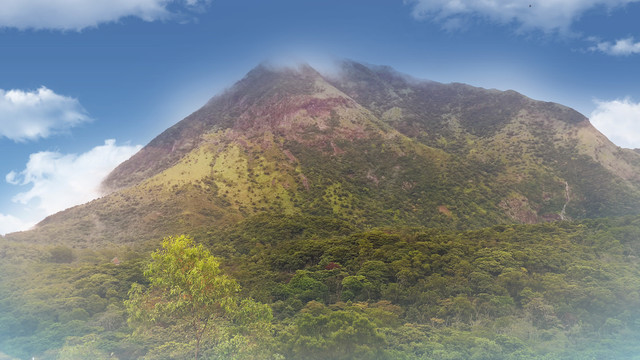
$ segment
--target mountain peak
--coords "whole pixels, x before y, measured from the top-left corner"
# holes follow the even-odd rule
[[[103,192],[108,193],[135,184],[160,172],[176,163],[186,154],[198,146],[203,140],[202,136],[209,132],[236,126],[245,127],[251,110],[276,97],[284,98],[290,94],[311,94],[314,90],[313,84],[321,78],[320,74],[305,63],[295,67],[277,67],[264,62],[252,70],[242,79],[223,93],[213,97],[202,107],[155,138],[138,153],[115,169],[103,182]]]
[[[260,64],[224,93],[214,97],[201,108],[157,137],[139,153],[113,171],[104,183],[106,189],[114,190],[133,185],[150,178],[173,166],[203,143],[212,141],[211,134],[224,132],[225,142],[244,142],[268,138],[282,142],[292,142],[318,147],[339,142],[376,137],[390,132],[417,140],[425,146],[461,155],[482,144],[497,155],[504,152],[508,136],[519,141],[546,136],[538,141],[551,145],[549,137],[553,139],[554,145],[573,149],[610,172],[615,172],[627,182],[640,178],[628,161],[606,162],[596,156],[599,151],[611,155],[616,149],[591,126],[582,126],[589,121],[576,111],[558,104],[535,101],[514,91],[487,90],[460,83],[450,84],[419,80],[400,73],[389,67],[364,64],[350,60],[343,60],[337,64],[338,71],[324,75],[307,64],[281,66],[268,63]],[[257,140],[266,150],[273,140]],[[599,150],[593,150],[593,142],[599,143]],[[558,183],[563,183],[561,175],[555,175]]]
[[[103,182],[103,188],[106,193],[133,185],[151,177],[176,164],[180,159],[205,141],[205,136],[210,133],[227,129],[231,132],[229,136],[240,136],[245,137],[262,136],[268,132],[290,139],[301,140],[301,135],[314,129],[326,129],[339,112],[345,120],[336,128],[334,123],[334,133],[340,133],[344,136],[362,136],[364,123],[370,121],[368,111],[360,106],[347,95],[333,86],[317,71],[306,63],[293,66],[281,66],[263,63],[252,70],[242,79],[225,92],[212,98],[201,108],[155,138],[137,154],[114,170]],[[306,134],[307,142],[325,142],[320,134],[311,135]]]
[[[359,226],[379,226],[390,224],[468,228],[508,222],[532,223],[573,218],[608,216],[640,212],[640,154],[616,148],[578,112],[557,104],[535,101],[513,91],[487,90],[466,85],[417,80],[388,68],[347,61],[340,62],[337,72],[322,74],[306,64],[284,67],[262,63],[229,89],[208,101],[204,106],[159,135],[133,157],[116,168],[104,181],[106,197],[53,216],[42,223],[29,236],[51,237],[51,231],[82,229],[77,242],[114,238],[123,242],[221,225],[266,212],[321,215],[341,218]]]

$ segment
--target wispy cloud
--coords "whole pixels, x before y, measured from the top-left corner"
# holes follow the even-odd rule
[[[135,17],[148,21],[165,20],[177,16],[180,12],[191,11],[198,11],[205,7],[212,0],[3,0],[0,13],[0,27],[6,27],[24,29],[81,30],[88,27],[95,27],[102,23],[114,22],[126,17]]]
[[[5,137],[17,141],[32,140],[48,137],[53,134],[91,120],[86,111],[76,99],[57,94],[44,86],[35,91],[11,90],[7,91],[0,89],[0,138]]]
[[[12,200],[27,207],[30,213],[38,214],[40,220],[49,215],[67,208],[93,200],[101,195],[99,188],[101,182],[117,165],[126,160],[138,151],[142,147],[128,145],[118,146],[114,140],[106,140],[103,145],[97,146],[85,153],[79,154],[64,154],[48,151],[31,154],[25,169],[19,172],[12,171],[6,175],[5,180],[12,185],[31,187],[26,191],[21,192],[14,196]],[[0,215],[0,233],[2,233],[2,224],[7,227],[31,224],[33,219],[25,220],[9,214]]]
[[[12,215],[5,215],[0,213],[0,235],[1,235],[13,232],[26,230],[34,226],[35,222],[24,221],[19,218]]]
[[[640,0],[480,0],[405,0],[406,3],[413,4],[413,16],[418,19],[432,20],[440,23],[447,28],[453,23],[459,24],[475,19],[481,19],[502,24],[515,24],[522,30],[540,30],[546,32],[553,32],[568,33],[572,24],[588,10],[599,6],[611,9],[635,2]]]
[[[633,37],[627,37],[627,38],[616,40],[615,42],[603,41],[599,41],[595,39],[589,39],[597,43],[594,45],[588,49],[595,52],[601,52],[609,55],[616,56],[627,56],[636,54],[640,54],[640,42],[636,42]]]
[[[640,103],[637,103],[628,98],[620,100],[606,101],[596,100],[597,108],[590,114],[590,120],[593,125],[613,142],[619,146],[627,148],[640,148]]]

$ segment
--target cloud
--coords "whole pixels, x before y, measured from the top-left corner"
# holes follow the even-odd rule
[[[595,52],[601,52],[609,55],[618,56],[627,56],[640,53],[640,42],[635,42],[634,37],[630,37],[622,39],[616,40],[614,43],[605,41],[606,42],[598,42],[593,46],[588,49]],[[592,41],[595,39],[591,39]]]
[[[18,173],[14,171],[7,174],[5,179],[8,183],[21,186],[30,186],[29,190],[19,193],[13,197],[12,201],[26,206],[30,211],[39,215],[39,220],[47,216],[70,207],[93,200],[101,195],[99,189],[101,181],[119,164],[126,160],[138,151],[142,146],[117,146],[115,140],[106,140],[104,144],[96,147],[83,154],[64,154],[48,151],[31,154],[24,170]],[[0,227],[3,223],[10,224],[20,224],[15,217],[8,215],[0,215]],[[30,224],[28,220],[21,220],[23,224]]]
[[[0,27],[5,27],[25,29],[81,30],[88,27],[95,27],[102,23],[114,22],[126,17],[136,17],[146,21],[166,20],[178,16],[181,11],[201,11],[211,0],[3,0],[0,15]]]
[[[556,32],[568,33],[572,23],[588,10],[598,7],[602,7],[610,9],[623,6],[640,0],[405,0],[408,4],[413,4],[413,10],[412,15],[416,18],[436,21],[449,28],[454,24],[458,26],[472,19],[480,19],[487,20],[501,24],[517,24],[523,30],[537,29],[546,32]]]
[[[27,92],[20,90],[11,90],[7,91],[0,89],[0,137],[5,137],[17,141],[32,140],[49,137],[51,135],[91,120],[86,111],[76,99],[59,95],[44,86],[35,91]]]
[[[5,215],[0,213],[0,235],[18,231],[26,230],[34,226],[35,222],[24,221],[19,218],[12,215]]]
[[[634,103],[629,97],[622,100],[604,101],[596,100],[597,108],[590,114],[590,120],[593,125],[613,142],[619,146],[627,148],[640,148],[640,103]]]

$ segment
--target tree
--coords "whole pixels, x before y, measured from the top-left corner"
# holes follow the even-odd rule
[[[316,301],[311,301],[300,311],[291,324],[280,332],[280,344],[285,355],[292,359],[321,360],[327,359],[342,360],[369,359],[383,359],[387,358],[384,354],[385,338],[380,331],[373,318],[357,306],[347,306],[340,310],[333,310]]]
[[[240,299],[239,295],[240,287],[237,282],[222,273],[218,260],[200,245],[195,245],[190,237],[182,235],[175,238],[165,238],[161,248],[151,254],[152,260],[144,274],[150,284],[146,287],[134,283],[129,293],[129,300],[125,302],[129,315],[129,322],[134,325],[158,327],[164,329],[174,326],[189,334],[194,345],[195,360],[197,360],[203,338],[207,334],[213,336],[220,333],[220,327],[234,325],[265,329],[269,326],[272,315],[269,307],[249,299]]]
[[[71,263],[75,258],[75,256],[72,249],[65,246],[57,246],[49,249],[50,257],[50,261],[56,263]]]

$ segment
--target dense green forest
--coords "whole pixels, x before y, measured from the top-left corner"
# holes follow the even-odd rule
[[[4,241],[0,248],[0,359],[134,359],[173,359],[194,358],[196,349],[202,359],[636,359],[640,352],[640,217],[557,222],[534,225],[501,225],[469,231],[426,228],[382,228],[363,230],[330,217],[267,215],[263,213],[226,228],[177,237],[155,240],[139,246],[102,249],[74,249],[63,246],[30,245]],[[168,244],[181,238],[185,262],[167,262]],[[193,304],[206,312],[191,319],[211,321],[202,332],[185,315]],[[186,290],[182,285],[207,282],[215,282]],[[167,273],[179,272],[179,277],[163,278]],[[210,293],[210,288],[227,289]]]

